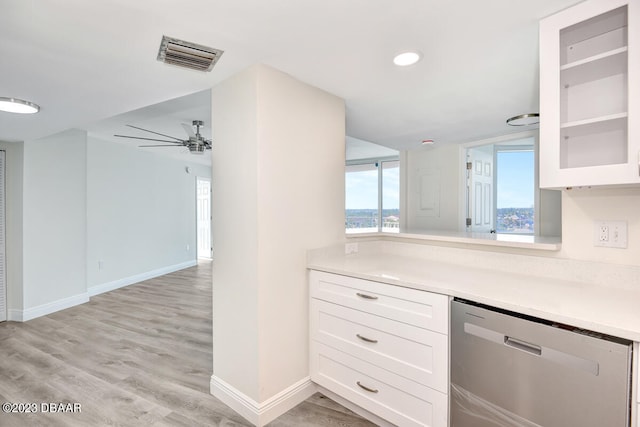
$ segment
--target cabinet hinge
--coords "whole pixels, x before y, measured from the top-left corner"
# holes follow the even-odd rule
[[[467,170],[471,170],[472,168],[472,162],[467,162],[466,164],[466,168]]]
[[[466,226],[469,227],[472,225],[472,219],[470,218],[466,218]]]

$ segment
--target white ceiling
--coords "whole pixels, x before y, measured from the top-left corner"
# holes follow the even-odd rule
[[[301,80],[344,98],[347,106],[347,135],[398,149],[418,148],[422,139],[431,138],[438,143],[455,143],[485,138],[520,130],[507,127],[504,120],[513,115],[538,111],[538,19],[579,2],[575,0],[347,0],[107,0],[98,2],[82,0],[0,0],[0,96],[21,98],[40,104],[41,113],[27,116],[0,113],[0,141],[32,140],[74,127],[105,135],[124,132],[123,124],[128,123],[182,137],[181,123],[201,118],[210,130],[207,95],[194,95],[186,104],[178,100],[149,108],[142,108],[208,89],[254,63],[264,63],[291,74]],[[155,60],[163,34],[226,51],[212,72],[205,73],[169,66]],[[402,69],[391,63],[394,54],[407,49],[417,49],[425,55],[420,63]],[[175,130],[166,130],[162,124],[175,123]],[[122,113],[139,110],[129,116]]]

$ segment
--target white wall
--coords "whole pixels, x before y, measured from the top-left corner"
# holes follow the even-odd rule
[[[562,249],[559,256],[572,259],[640,266],[640,188],[622,188],[618,189],[591,189],[562,191]],[[594,222],[603,220],[627,221],[628,229],[628,249],[593,247],[593,232]]]
[[[0,143],[0,149],[7,151],[7,260],[8,308],[9,320],[26,320],[87,301],[90,291],[104,284],[121,286],[143,279],[141,275],[194,264],[196,256],[196,176],[211,177],[210,168],[190,162],[182,162],[88,137],[84,131],[70,130],[48,137],[22,143]],[[186,173],[185,166],[190,166],[191,174]],[[98,260],[102,261],[102,269],[98,269]]]
[[[256,68],[233,77],[212,89],[212,123],[214,144],[212,151],[212,230],[214,250],[213,283],[213,356],[214,362],[213,373],[253,399],[258,399],[259,378],[258,329],[258,294],[257,183],[257,95]]]
[[[213,272],[214,314],[214,382],[220,380],[259,404],[308,377],[308,295],[306,273],[306,250],[344,241],[344,199],[345,117],[344,104],[341,99],[300,82],[281,72],[259,64],[213,88],[212,92],[214,141],[213,158],[213,234],[215,251]],[[220,391],[212,386],[215,395]]]
[[[308,297],[306,273],[306,250],[344,241],[344,191],[345,109],[343,100],[293,79],[288,75],[266,67],[260,67],[258,77],[258,191],[260,299],[260,324],[268,327],[261,329],[261,400],[266,399],[308,375]]]
[[[46,138],[24,142],[23,223],[23,285],[24,311],[60,300],[86,295],[86,135],[84,131],[70,130]]]
[[[23,176],[24,146],[23,142],[10,143],[0,142],[0,149],[6,151],[6,178],[5,182],[6,218],[6,268],[7,290],[7,308],[10,313],[9,320],[13,317],[10,312],[21,312],[23,308],[23,202]]]
[[[399,156],[399,151],[363,140],[347,136],[346,139],[346,161],[368,159],[374,159],[388,157],[395,157]]]
[[[87,284],[90,291],[106,284],[117,284],[139,275],[174,266],[196,261],[196,176],[210,178],[211,168],[190,162],[187,157],[182,161],[117,143],[105,141],[90,134],[87,143],[87,268]],[[186,172],[187,165],[192,172]]]
[[[460,200],[461,172],[461,164],[460,147],[456,144],[447,144],[439,146],[427,147],[418,150],[408,151],[404,160],[406,185],[403,217],[405,221],[401,222],[402,232],[444,230],[453,231],[461,229],[462,223]]]

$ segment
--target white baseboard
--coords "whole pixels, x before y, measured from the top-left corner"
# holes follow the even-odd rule
[[[7,311],[7,320],[10,321],[22,322],[23,320],[23,314],[22,310],[10,309],[8,310]]]
[[[8,320],[12,321],[25,322],[32,319],[53,313],[62,310],[81,304],[85,303],[89,301],[89,294],[85,292],[80,294],[54,301],[34,307],[23,310],[18,310],[12,309],[8,311]]]
[[[89,296],[93,296],[110,291],[139,282],[150,279],[197,265],[197,260],[191,260],[182,263],[176,264],[127,277],[113,281],[89,287],[88,292]]]
[[[272,397],[261,403],[257,402],[224,381],[212,374],[210,385],[211,394],[220,400],[257,427],[262,427],[307,399],[315,393],[317,389],[315,384],[311,382],[310,377],[306,377]]]

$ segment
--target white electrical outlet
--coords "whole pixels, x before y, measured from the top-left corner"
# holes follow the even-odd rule
[[[600,224],[599,229],[599,241],[602,242],[608,242],[609,240],[609,228],[607,224],[605,223],[602,224]]]
[[[618,248],[627,248],[627,221],[596,221],[594,224],[594,246]]]

